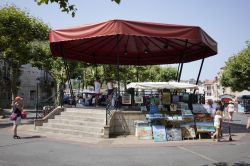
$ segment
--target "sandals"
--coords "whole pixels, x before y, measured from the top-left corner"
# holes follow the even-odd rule
[[[14,135],[13,138],[16,139],[21,139],[21,137],[16,135]]]

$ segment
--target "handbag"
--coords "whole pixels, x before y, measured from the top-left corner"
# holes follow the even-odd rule
[[[12,113],[10,117],[10,120],[15,121],[17,118],[17,114],[13,112]]]
[[[26,119],[27,115],[28,114],[24,111],[21,112],[21,117],[22,119]]]

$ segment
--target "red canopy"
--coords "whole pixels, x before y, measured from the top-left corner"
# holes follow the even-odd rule
[[[205,58],[217,54],[217,43],[204,31],[200,27],[194,26],[175,25],[144,22],[140,22],[123,20],[112,20],[95,24],[90,24],[72,28],[55,30],[51,30],[50,35],[50,45],[53,56],[63,57],[74,60],[97,64],[117,64],[117,63],[125,65],[144,65],[167,64],[178,63],[183,62],[183,63]]]

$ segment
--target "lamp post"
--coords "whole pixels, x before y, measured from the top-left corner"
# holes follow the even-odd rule
[[[39,98],[38,100],[39,94],[38,92],[39,88],[40,78],[38,78],[40,77],[36,78],[36,120],[38,116],[38,108]]]

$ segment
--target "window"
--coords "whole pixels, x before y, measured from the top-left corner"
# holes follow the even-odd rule
[[[36,97],[36,91],[32,90],[30,92],[30,101],[34,101]]]

